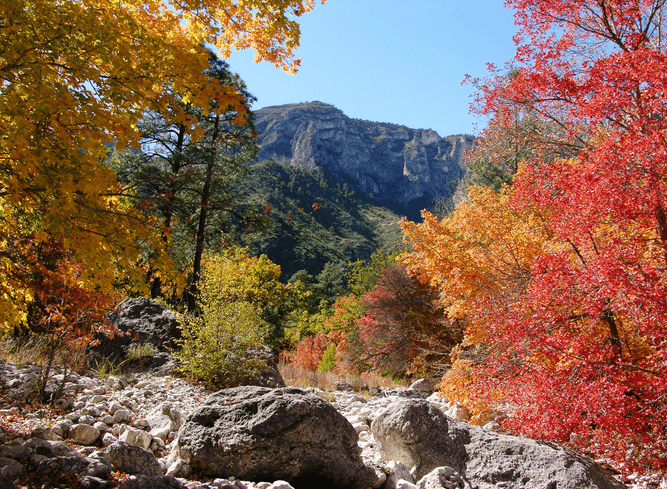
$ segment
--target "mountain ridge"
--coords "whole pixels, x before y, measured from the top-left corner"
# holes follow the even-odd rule
[[[442,137],[432,129],[413,129],[399,124],[375,122],[351,118],[332,105],[317,101],[266,107],[255,111],[255,124],[261,149],[258,161],[271,160],[284,164],[312,169],[321,168],[334,179],[411,219],[419,219],[419,210],[432,206],[438,199],[450,199],[465,174],[464,154],[472,145],[474,138],[468,135],[457,135]]]

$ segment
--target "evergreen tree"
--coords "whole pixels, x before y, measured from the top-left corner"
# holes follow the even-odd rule
[[[247,90],[245,84],[238,75],[230,72],[228,64],[211,54],[210,66],[206,71],[207,76],[225,86],[235,87],[243,101],[244,112],[231,107],[221,112],[212,100],[209,112],[194,107],[181,97],[179,103],[170,107],[171,119],[156,113],[147,113],[141,123],[142,139],[141,152],[117,152],[113,161],[120,178],[134,185],[140,205],[160,214],[166,229],[164,240],[172,242],[171,252],[179,266],[189,274],[189,285],[186,292],[188,309],[193,311],[201,267],[201,259],[206,246],[221,246],[233,235],[235,226],[260,227],[265,218],[258,210],[239,204],[231,186],[247,175],[247,163],[256,159],[259,149],[257,145],[252,113],[247,109],[255,99]],[[160,276],[152,276],[152,296],[159,296],[161,285]],[[193,124],[185,125],[178,121],[183,114]]]

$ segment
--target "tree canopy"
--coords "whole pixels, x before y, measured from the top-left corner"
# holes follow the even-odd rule
[[[158,220],[147,218],[125,199],[125,190],[107,164],[109,146],[123,148],[136,145],[140,136],[138,122],[148,110],[161,114],[165,119],[191,125],[185,111],[170,112],[175,96],[207,113],[218,109],[234,108],[237,114],[235,124],[244,124],[248,106],[235,86],[225,86],[205,75],[209,57],[205,44],[215,45],[224,57],[233,49],[254,48],[257,57],[293,73],[300,63],[293,55],[299,41],[299,26],[294,18],[313,9],[315,0],[266,0],[199,2],[148,0],[139,2],[26,0],[9,0],[0,5],[0,218],[0,324],[8,328],[26,322],[26,304],[34,298],[30,283],[37,274],[28,244],[56,240],[75,262],[83,263],[77,278],[86,288],[109,292],[115,284],[141,286],[146,271],[140,266],[146,249],[153,249],[154,266],[166,272],[171,268]]]
[[[624,471],[666,466],[665,399],[667,392],[667,301],[667,123],[665,119],[667,59],[664,52],[664,0],[508,0],[507,5],[516,9],[518,51],[509,73],[477,82],[479,108],[493,117],[481,153],[476,154],[496,165],[520,156],[511,188],[496,184],[501,193],[472,187],[468,200],[442,221],[425,214],[423,224],[404,223],[404,232],[414,249],[404,260],[439,287],[449,315],[466,322],[464,345],[459,349],[456,367],[444,377],[443,387],[449,396],[468,403],[479,415],[504,404],[512,409],[504,427],[526,435],[567,443],[616,462]],[[517,107],[539,123],[517,129]],[[527,152],[515,144],[530,141]]]

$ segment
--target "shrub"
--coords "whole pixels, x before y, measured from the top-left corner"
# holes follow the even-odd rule
[[[329,341],[323,334],[318,334],[315,336],[305,336],[298,345],[295,352],[291,363],[300,368],[313,371],[317,369],[327,348]]]
[[[318,370],[321,372],[326,372],[331,371],[335,364],[336,344],[332,342],[327,347],[318,365]]]
[[[228,257],[214,254],[205,260],[198,295],[199,315],[191,314],[183,316],[179,319],[182,338],[177,342],[182,349],[174,354],[181,363],[179,370],[191,379],[199,380],[213,387],[222,388],[237,386],[257,375],[265,364],[260,348],[268,335],[269,325],[261,316],[264,304],[253,301],[252,297],[243,294],[235,296],[231,286],[230,268]],[[237,270],[237,276],[249,280],[243,270]]]
[[[237,386],[257,375],[265,363],[261,357],[259,349],[266,335],[268,326],[260,317],[255,307],[246,302],[235,302],[231,303],[216,302],[203,305],[203,317],[196,317],[191,315],[183,316],[180,322],[182,337],[178,342],[182,349],[174,355],[182,364],[178,369],[191,379],[199,380],[213,387],[222,388]]]

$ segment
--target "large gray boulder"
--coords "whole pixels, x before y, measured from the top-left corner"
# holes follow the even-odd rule
[[[615,480],[601,467],[593,461],[562,447],[533,440],[490,432],[449,418],[426,400],[399,399],[377,413],[371,427],[372,433],[380,445],[380,452],[385,460],[398,460],[411,467],[416,478],[421,478],[438,467],[451,467],[472,487],[479,489],[511,488],[532,489],[619,489],[626,487]]]
[[[153,346],[156,353],[175,346],[173,340],[180,337],[177,314],[158,303],[147,298],[131,298],[123,301],[108,316],[111,324],[119,329],[124,335],[117,335],[112,338],[102,336],[98,339],[100,343],[91,350],[95,354],[116,361],[123,361],[130,343],[144,344],[149,343]],[[156,363],[160,364],[152,367],[159,367],[170,359],[166,355],[154,355]],[[151,356],[145,361],[154,361]]]
[[[313,394],[294,388],[275,389],[246,386],[223,390],[210,396],[203,406],[187,417],[179,432],[179,445],[180,455],[196,473],[213,477],[231,477],[250,481],[284,480],[301,489],[313,488],[322,489],[368,489],[382,484],[373,469],[364,465],[360,456],[361,450],[357,445],[358,437],[353,427],[332,405]]]

